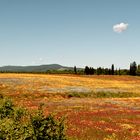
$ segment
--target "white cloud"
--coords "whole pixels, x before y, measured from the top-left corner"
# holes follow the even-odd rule
[[[126,23],[119,23],[121,24],[117,24],[113,26],[114,33],[115,32],[120,33],[126,30],[127,30],[128,26],[128,24]]]

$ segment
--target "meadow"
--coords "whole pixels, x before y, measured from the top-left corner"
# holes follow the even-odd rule
[[[25,107],[30,110],[36,110],[41,103],[43,106],[43,110],[45,115],[52,113],[56,116],[65,116],[65,124],[67,128],[66,133],[69,139],[74,140],[78,139],[79,140],[140,140],[140,77],[134,76],[106,76],[102,75],[98,76],[72,75],[65,75],[33,74],[8,74],[0,74],[0,94],[7,97],[12,99],[15,105],[18,106]]]

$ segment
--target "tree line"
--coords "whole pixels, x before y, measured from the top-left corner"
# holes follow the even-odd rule
[[[95,69],[96,68],[85,66],[84,70],[84,74],[89,75],[125,75],[140,76],[140,65],[137,65],[135,61],[131,63],[130,64],[130,68],[128,69],[122,69],[118,68],[120,69],[115,69],[115,67],[113,63],[110,68],[105,68],[99,67]]]
[[[85,75],[83,74],[88,75],[125,75],[140,76],[140,63],[138,66],[135,61],[131,63],[130,64],[130,68],[128,69],[115,69],[115,67],[113,63],[110,68],[106,68],[102,67],[95,68],[87,66],[84,67],[86,68],[78,68],[75,66],[73,67],[73,71],[72,69],[58,70],[48,70],[44,72],[39,71],[35,72],[31,71],[32,72],[20,71],[0,71],[0,73],[23,73],[38,74],[74,74]]]

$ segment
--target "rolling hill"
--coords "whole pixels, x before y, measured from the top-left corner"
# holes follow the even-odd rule
[[[73,67],[68,67],[57,64],[49,64],[47,65],[32,66],[6,66],[0,67],[0,71],[4,71],[17,72],[45,72],[49,70],[73,70]]]

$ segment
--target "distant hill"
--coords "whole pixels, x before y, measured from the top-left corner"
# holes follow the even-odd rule
[[[6,66],[0,67],[0,71],[4,71],[17,72],[45,72],[49,70],[61,70],[59,71],[64,70],[73,70],[73,67],[68,67],[57,64],[47,64],[49,65],[45,65],[33,66]]]

